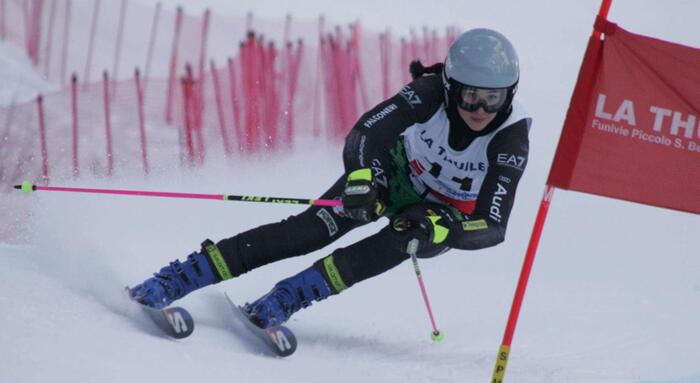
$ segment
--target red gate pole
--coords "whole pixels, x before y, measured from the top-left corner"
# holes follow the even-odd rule
[[[355,77],[361,93],[362,107],[362,111],[366,111],[370,107],[368,95],[362,67],[362,63],[360,59],[361,50],[360,46],[361,36],[361,27],[358,19],[353,25],[352,43],[353,51],[352,57],[353,59],[353,65]]]
[[[46,43],[44,57],[44,72],[47,78],[50,78],[50,58],[52,49],[53,35],[53,31],[55,22],[56,10],[58,1],[52,1],[50,9],[49,20],[48,32],[46,38]]]
[[[172,123],[173,117],[173,100],[177,78],[177,63],[179,42],[180,38],[183,14],[182,8],[178,6],[176,15],[175,26],[171,55],[167,90],[166,101],[165,120],[168,124]]]
[[[387,67],[386,62],[386,37],[385,33],[381,32],[378,37],[379,39],[379,48],[380,68],[382,95],[383,100],[388,98],[388,86],[386,80],[386,73],[385,68]]]
[[[203,16],[203,21],[201,33],[199,64],[199,71],[195,90],[196,88],[196,128],[201,131],[203,122],[203,118],[205,103],[205,94],[204,89],[205,83],[206,55],[210,21],[211,15],[211,10],[206,9]]]
[[[223,146],[224,146],[225,154],[229,157],[232,153],[232,151],[226,126],[223,105],[221,90],[220,78],[215,66],[214,60],[210,60],[210,69],[214,86],[216,108],[217,110],[217,115],[219,123]]]
[[[161,8],[161,4],[162,3],[158,2],[155,9],[150,33],[149,42],[146,60],[144,68],[145,69],[143,79],[143,93],[145,94],[147,89],[148,83],[150,76],[150,71],[154,48],[160,19]]]
[[[504,378],[513,337],[530,275],[550,204],[555,188],[550,185],[546,185],[545,192],[539,207],[534,226],[526,253],[510,312],[502,343],[499,350],[497,357],[492,379],[492,383],[502,383]],[[606,18],[611,5],[611,0],[602,0],[601,6],[598,15],[599,17]],[[594,36],[599,38],[600,34],[594,31]]]
[[[324,22],[324,17],[320,15],[318,23],[318,36],[317,54],[315,74],[314,84],[313,105],[313,112],[312,133],[313,137],[319,137],[321,132],[320,123],[321,118],[320,114],[321,108],[320,104],[321,102],[321,93],[322,89],[321,86],[323,82],[323,44]]]
[[[79,145],[78,128],[77,91],[77,83],[78,81],[77,74],[74,73],[71,79],[71,103],[72,125],[72,143],[73,177],[76,178],[79,176]]]
[[[6,38],[6,13],[7,9],[6,4],[6,0],[0,0],[0,39],[5,40]]]
[[[504,377],[513,337],[519,314],[537,249],[550,204],[554,191],[554,187],[547,185],[536,218],[532,234],[529,243],[513,301],[502,343],[499,350],[493,374],[492,383],[502,383]]]
[[[149,167],[148,159],[147,142],[145,126],[144,95],[142,82],[139,69],[135,68],[135,81],[137,96],[137,101],[139,124],[140,139],[142,155],[142,161],[144,174],[148,175],[150,170]]]
[[[234,131],[239,149],[242,147],[244,140],[241,118],[240,104],[238,96],[238,82],[236,77],[235,62],[233,58],[229,57],[227,61],[228,67],[228,71],[231,103],[233,115],[233,131]]]
[[[285,132],[285,144],[290,148],[295,138],[294,127],[294,118],[295,120],[294,105],[295,97],[297,89],[302,58],[304,51],[304,47],[303,40],[298,39],[296,51],[292,57],[289,84],[288,93],[287,116]]]
[[[61,85],[65,84],[66,77],[69,36],[70,27],[71,19],[71,8],[72,0],[66,0],[66,6],[64,12],[63,37],[61,58],[60,77]]]
[[[37,98],[38,115],[38,119],[40,134],[40,147],[42,159],[42,179],[47,185],[49,181],[49,169],[48,154],[47,145],[46,130],[44,110],[43,103],[43,96],[40,94]]]
[[[125,24],[128,1],[126,0],[122,0],[120,10],[118,25],[117,38],[115,46],[115,51],[113,60],[112,73],[113,82],[112,93],[114,94],[116,91],[116,82],[118,78],[118,73],[122,46],[124,30],[124,24]]]
[[[92,64],[92,60],[94,49],[94,42],[96,34],[97,25],[97,21],[99,16],[100,4],[100,0],[95,0],[93,12],[92,17],[91,30],[89,40],[88,50],[85,68],[84,75],[84,83],[88,84],[90,80],[90,73]]]
[[[192,88],[190,81],[187,76],[183,76],[181,82],[183,90],[182,89],[183,95],[182,99],[183,105],[183,118],[185,137],[186,154],[183,159],[183,163],[192,166],[194,163],[194,146],[192,134],[191,98]]]
[[[107,168],[107,172],[108,176],[112,176],[114,168],[112,136],[111,121],[110,98],[109,89],[109,76],[107,71],[103,71],[103,94],[104,110],[105,122],[106,144]]]

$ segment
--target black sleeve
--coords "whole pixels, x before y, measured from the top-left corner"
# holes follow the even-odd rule
[[[373,167],[375,174],[389,164],[383,164],[388,156],[389,149],[393,148],[400,134],[409,127],[417,122],[424,122],[435,113],[442,101],[442,80],[437,76],[427,76],[416,79],[406,86],[397,94],[391,98],[379,104],[361,116],[346,138],[343,154],[343,158],[346,172],[366,167]]]
[[[462,231],[457,235],[448,237],[448,246],[461,249],[474,250],[489,247],[496,245],[504,240],[509,216],[513,206],[517,186],[527,164],[529,146],[528,133],[530,119],[523,119],[500,132],[493,138],[487,150],[489,165],[488,170],[478,196],[475,210],[468,220],[462,222]]]

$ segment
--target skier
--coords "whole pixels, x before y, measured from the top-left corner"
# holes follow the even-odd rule
[[[506,36],[490,29],[472,29],[460,35],[450,47],[445,61],[426,68],[419,61],[411,64],[414,80],[393,97],[379,104],[362,116],[346,137],[343,156],[346,171],[321,198],[342,200],[341,208],[313,207],[279,222],[261,226],[215,243],[208,239],[183,262],[176,260],[130,291],[132,298],[145,305],[161,308],[197,289],[239,276],[263,265],[323,248],[353,229],[383,217],[389,218],[389,224],[378,232],[345,248],[338,248],[303,271],[276,284],[269,293],[244,306],[252,322],[263,329],[288,321],[293,313],[394,267],[409,258],[409,251],[414,251],[419,258],[434,257],[451,248],[473,250],[494,246],[503,241],[517,186],[527,162],[531,119],[514,99],[519,79],[518,56]]]

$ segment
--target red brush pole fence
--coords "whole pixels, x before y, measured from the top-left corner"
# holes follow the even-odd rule
[[[73,175],[76,179],[79,175],[79,150],[78,115],[78,98],[77,83],[78,81],[76,73],[72,75],[71,82],[71,103],[72,125],[72,149]]]
[[[66,83],[67,60],[69,43],[69,37],[71,18],[71,8],[72,0],[66,0],[66,3],[64,13],[63,36],[62,48],[61,57],[60,76],[60,80],[62,85]]]
[[[216,69],[214,61],[210,60],[210,69],[214,86],[216,110],[224,149],[226,155],[229,156],[232,154],[232,150],[226,125],[224,111],[219,73]]]
[[[143,91],[145,95],[147,89],[148,81],[150,77],[150,71],[155,43],[157,38],[157,33],[160,19],[161,9],[161,4],[159,1],[155,7],[153,19],[151,27],[150,35],[146,60],[144,68],[145,72],[143,78]]]
[[[90,82],[90,75],[94,50],[94,41],[96,36],[97,24],[99,16],[100,6],[101,0],[95,0],[94,5],[92,17],[91,30],[89,38],[88,50],[87,55],[83,80],[86,85]]]
[[[260,77],[261,85],[260,89],[263,102],[260,106],[260,114],[262,119],[264,142],[265,149],[274,150],[277,142],[278,101],[279,99],[276,84],[275,62],[277,58],[277,51],[273,43],[269,42],[266,47],[262,42],[260,48],[262,67],[260,73]]]
[[[56,15],[56,10],[58,1],[52,1],[49,13],[49,21],[48,32],[46,38],[46,45],[44,51],[44,72],[47,78],[50,78],[50,60],[52,48],[53,37],[53,33]]]
[[[228,58],[227,62],[228,70],[230,93],[231,104],[232,109],[234,130],[239,148],[241,148],[244,141],[244,136],[242,127],[240,105],[238,94],[238,83],[236,75],[235,62],[233,58]]]
[[[6,15],[7,11],[6,0],[0,0],[0,38],[3,40],[7,39],[6,38],[7,33],[6,26]]]
[[[323,44],[324,22],[324,18],[320,15],[318,23],[318,34],[319,34],[316,65],[314,83],[313,106],[313,111],[312,134],[315,137],[319,137],[321,132],[320,122],[321,124],[321,95],[323,79]]]
[[[184,162],[190,165],[194,163],[194,148],[191,109],[191,100],[192,87],[191,80],[184,76],[181,81],[183,97],[183,120],[184,126],[185,146],[186,152],[183,159]]]
[[[112,92],[116,92],[116,80],[118,80],[120,59],[123,39],[125,20],[126,22],[126,16],[128,3],[127,0],[122,0],[120,8],[120,11],[118,23],[117,38],[115,46],[115,50],[112,69],[112,77],[114,82]]]
[[[380,70],[382,81],[382,94],[384,99],[389,99],[389,81],[389,36],[387,31],[386,33],[380,34],[379,38],[380,40]]]
[[[49,180],[49,168],[47,144],[46,132],[45,117],[43,103],[43,96],[39,95],[37,98],[38,118],[39,129],[40,137],[40,147],[42,159],[42,178],[46,184]]]
[[[193,145],[193,157],[199,165],[203,162],[205,155],[205,147],[202,129],[200,122],[200,114],[201,100],[199,100],[199,94],[198,90],[199,86],[195,79],[191,65],[189,63],[185,65],[186,75],[188,81],[189,87],[188,103],[190,123],[190,130],[193,135],[192,139]]]
[[[196,128],[199,134],[201,134],[202,129],[205,101],[204,94],[205,96],[205,82],[206,56],[209,28],[211,13],[208,8],[204,13],[202,27],[200,44],[199,69],[195,90],[196,88]],[[202,139],[199,143],[203,144]]]
[[[135,81],[137,97],[137,101],[139,125],[140,139],[142,155],[142,161],[144,174],[148,175],[150,170],[148,161],[147,140],[145,126],[144,96],[143,87],[139,69],[135,68]]]
[[[183,13],[182,8],[178,7],[176,12],[175,27],[171,54],[167,90],[166,101],[165,120],[168,124],[172,123],[173,117],[173,110],[174,94],[176,86],[177,77],[177,62],[180,36],[181,32]]]
[[[298,83],[299,75],[303,52],[303,42],[300,38],[296,50],[292,52],[292,42],[288,43],[286,53],[287,51],[288,63],[289,63],[287,81],[288,79],[287,90],[287,98],[285,127],[283,140],[285,145],[291,145],[294,135],[294,101]]]
[[[109,76],[106,70],[103,73],[103,93],[104,111],[105,123],[106,149],[107,169],[107,173],[110,177],[113,173],[114,167],[114,158],[112,138],[111,115],[109,85]]]
[[[352,31],[352,63],[354,80],[359,86],[362,103],[362,110],[365,111],[370,107],[368,94],[363,73],[360,57],[360,51],[361,29],[359,21],[357,21],[353,24]]]

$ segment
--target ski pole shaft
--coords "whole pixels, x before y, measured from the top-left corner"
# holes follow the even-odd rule
[[[408,245],[408,252],[411,258],[422,295],[429,317],[432,326],[431,339],[434,341],[440,341],[443,339],[444,335],[437,327],[427,293],[420,269],[418,263],[417,255],[416,255],[419,242],[419,239],[412,239]]]
[[[30,182],[26,181],[19,185],[13,187],[28,193],[36,191],[44,191],[82,193],[137,196],[173,198],[200,199],[251,202],[289,204],[311,205],[322,206],[342,206],[342,202],[337,200],[321,199],[305,199],[282,197],[239,195],[211,194],[148,191],[136,190],[99,189],[91,188],[54,187],[34,185]]]

